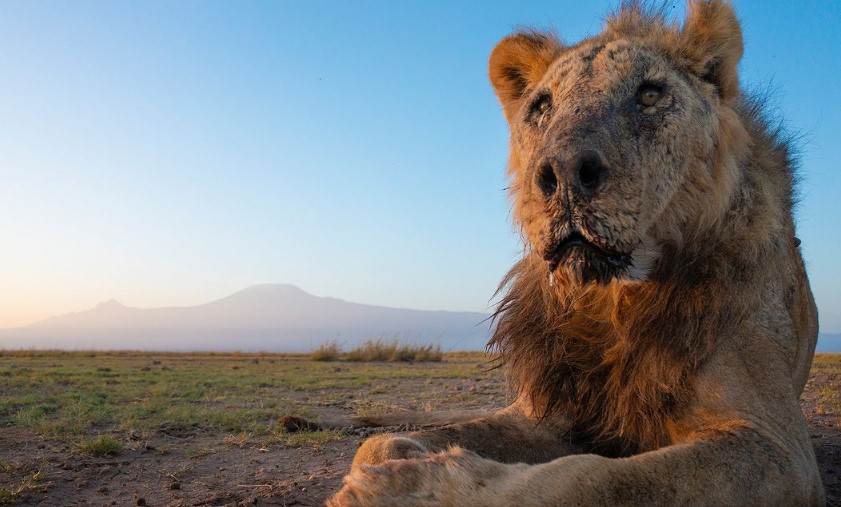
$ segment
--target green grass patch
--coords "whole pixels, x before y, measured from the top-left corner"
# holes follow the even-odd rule
[[[312,418],[318,414],[320,406],[341,406],[361,391],[373,389],[373,396],[387,396],[405,380],[418,380],[438,391],[455,380],[497,375],[485,368],[488,356],[480,353],[441,353],[441,361],[417,362],[426,353],[439,354],[435,347],[416,347],[408,353],[395,343],[371,342],[365,352],[372,357],[385,357],[396,362],[333,362],[311,361],[309,355],[251,354],[104,352],[0,351],[0,384],[4,387],[0,401],[0,426],[32,429],[43,437],[72,443],[99,434],[109,434],[123,441],[154,439],[156,435],[169,434],[182,437],[197,434],[218,434],[220,446],[225,435],[247,433],[253,435],[254,441],[273,436],[280,415],[294,415]],[[400,360],[414,357],[415,363]]]
[[[118,455],[123,449],[123,444],[112,436],[108,435],[100,435],[100,436],[88,439],[83,439],[79,445],[79,449],[83,452],[100,457]]]

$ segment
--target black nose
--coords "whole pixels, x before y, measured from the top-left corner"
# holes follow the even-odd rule
[[[599,154],[590,150],[586,150],[580,158],[576,172],[578,186],[585,193],[592,193],[601,185],[604,179],[605,171],[605,167]]]
[[[555,164],[547,162],[542,164],[537,175],[537,185],[545,197],[551,197],[557,192],[558,186],[558,180],[556,173]]]
[[[585,196],[590,196],[601,186],[605,179],[607,171],[601,156],[597,152],[590,150],[585,150],[577,157],[569,159],[562,157],[552,157],[545,160],[539,167],[535,181],[542,194],[547,198],[554,196],[559,190],[560,182],[565,183],[575,193]]]

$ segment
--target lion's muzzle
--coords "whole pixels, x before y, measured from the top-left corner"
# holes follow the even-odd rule
[[[582,283],[594,282],[602,284],[606,284],[626,271],[632,264],[630,255],[609,250],[588,240],[579,231],[573,231],[544,253],[543,257],[546,262],[550,273],[554,273],[557,269],[562,268],[574,279]]]
[[[604,182],[608,174],[607,166],[602,156],[594,150],[585,150],[575,157],[548,156],[540,163],[536,178],[536,183],[545,199],[568,198],[569,194],[578,197],[588,198],[593,196]]]

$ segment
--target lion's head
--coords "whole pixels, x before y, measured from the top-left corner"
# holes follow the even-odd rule
[[[738,91],[737,65],[742,53],[742,39],[738,23],[730,7],[721,2],[693,3],[683,28],[670,25],[661,14],[646,12],[637,4],[627,5],[608,21],[605,32],[567,48],[555,36],[525,31],[505,38],[493,49],[489,65],[490,77],[511,128],[510,178],[515,218],[531,248],[547,262],[549,272],[575,284],[645,279],[656,265],[664,246],[684,241],[685,236],[720,221],[737,177],[736,164],[746,134],[733,107]]]

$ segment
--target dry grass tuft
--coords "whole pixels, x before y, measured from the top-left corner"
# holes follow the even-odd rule
[[[321,345],[313,351],[310,357],[312,361],[335,361],[340,359],[341,353],[341,345],[334,340],[325,343]]]
[[[444,358],[439,346],[428,345],[420,346],[401,344],[396,340],[388,342],[381,340],[368,340],[360,346],[348,352],[346,357],[347,361],[380,362],[439,362]]]
[[[366,341],[360,346],[351,350],[346,353],[342,352],[341,347],[337,342],[333,341],[323,344],[313,351],[310,357],[314,361],[332,361],[343,360],[353,362],[442,362],[444,354],[438,345],[415,345],[401,344],[397,339],[389,341],[379,339]]]
[[[227,434],[223,439],[223,444],[227,447],[233,447],[242,448],[246,446],[250,441],[252,437],[251,433],[245,432],[234,434]]]

